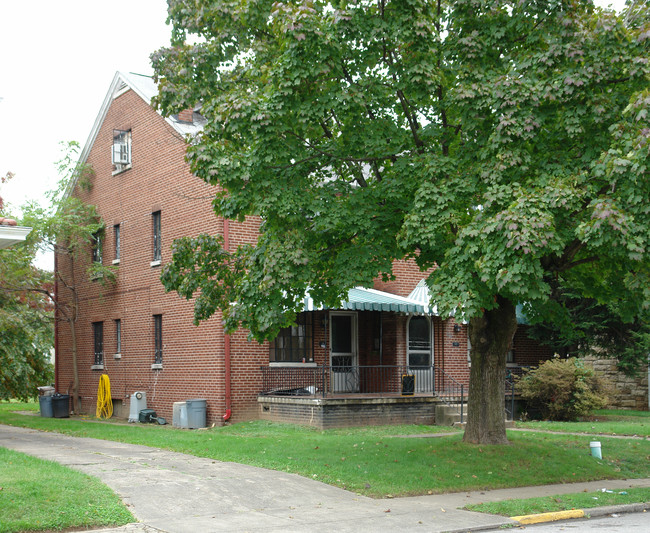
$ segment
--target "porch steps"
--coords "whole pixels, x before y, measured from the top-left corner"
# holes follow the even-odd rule
[[[450,405],[441,403],[441,404],[436,405],[435,412],[435,424],[439,426],[445,426],[464,427],[467,419],[467,405],[463,405],[463,422],[460,421],[460,404]],[[506,420],[506,428],[510,428],[514,427],[514,421]]]
[[[454,426],[460,424],[460,405],[452,405],[441,403],[436,405],[435,410],[435,424],[439,426]],[[467,407],[463,406],[463,416],[466,417],[467,413],[466,411]]]

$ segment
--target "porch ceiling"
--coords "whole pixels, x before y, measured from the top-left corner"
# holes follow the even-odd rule
[[[342,303],[341,309],[363,311],[386,311],[403,313],[422,314],[428,314],[428,307],[416,301],[374,289],[367,289],[359,287],[349,290],[346,301]],[[310,296],[305,297],[305,311],[311,311],[322,309],[315,306]]]

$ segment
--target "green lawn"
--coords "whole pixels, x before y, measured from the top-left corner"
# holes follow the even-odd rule
[[[578,509],[587,509],[602,506],[607,506],[634,503],[650,502],[650,488],[630,488],[625,490],[617,490],[604,492],[599,491],[557,495],[544,497],[502,501],[468,505],[465,509],[491,514],[497,514],[505,516],[521,516],[533,514]]]
[[[650,436],[650,411],[610,410],[595,411],[594,415],[585,420],[577,422],[561,422],[541,421],[519,422],[515,423],[517,428],[565,432],[605,435]]]
[[[120,525],[135,521],[131,514],[120,500],[111,490],[96,479],[60,465],[56,463],[35,458],[0,447],[0,533],[40,530],[60,530],[70,528],[94,527]]]
[[[650,441],[639,439],[621,439],[601,437],[603,460],[591,458],[589,447],[590,435],[581,436],[509,431],[510,446],[473,446],[461,442],[462,432],[457,431],[451,436],[433,436],[439,432],[451,429],[420,426],[391,426],[320,431],[310,428],[257,421],[200,431],[177,430],[167,426],[106,423],[79,419],[51,419],[12,413],[18,404],[0,405],[0,422],[83,436],[147,445],[225,461],[230,461],[295,473],[373,497],[410,495],[619,478],[650,477]]]

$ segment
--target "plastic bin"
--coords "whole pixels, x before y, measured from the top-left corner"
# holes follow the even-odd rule
[[[202,428],[206,427],[206,409],[207,401],[204,399],[192,399],[187,401],[186,399],[188,427],[191,429]]]
[[[70,396],[61,394],[54,394],[51,398],[53,414],[53,417],[58,418],[65,418],[69,417],[69,402]]]
[[[40,414],[41,417],[46,417],[51,418],[55,415],[53,413],[52,396],[39,396]]]
[[[173,402],[173,427],[188,429],[187,411],[187,407],[186,402]]]

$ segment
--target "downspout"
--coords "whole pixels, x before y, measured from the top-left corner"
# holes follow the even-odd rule
[[[58,331],[59,320],[58,297],[58,280],[56,275],[57,269],[57,255],[55,252],[54,257],[54,324],[55,328],[54,337],[54,341],[55,359],[54,363],[55,391],[59,392],[59,354]]]
[[[231,348],[230,335],[224,332],[224,359],[225,371],[224,375],[225,387],[225,405],[226,409],[225,413],[222,417],[225,423],[232,417],[231,392]],[[223,220],[223,228],[224,248],[227,253],[229,250],[229,220],[224,217]]]

